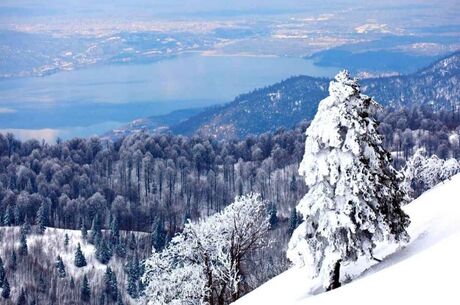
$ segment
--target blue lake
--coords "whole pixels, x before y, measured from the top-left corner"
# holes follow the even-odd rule
[[[305,75],[331,77],[337,72],[336,68],[315,66],[312,61],[299,58],[277,57],[252,57],[234,56],[212,57],[193,54],[147,64],[101,65],[79,70],[58,73],[43,77],[11,79],[0,81],[0,131],[14,131],[20,138],[41,137],[51,141],[58,136],[65,138],[99,134],[137,118],[167,113],[177,109],[204,106],[230,101],[239,94],[280,81],[294,75]]]

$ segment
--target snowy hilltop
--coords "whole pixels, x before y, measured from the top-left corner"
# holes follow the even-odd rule
[[[308,271],[305,267],[301,268],[293,268],[276,277],[234,303],[234,305],[247,305],[262,304],[266,305],[337,304],[402,304],[458,304],[457,276],[460,271],[460,267],[457,263],[460,246],[460,207],[458,201],[460,182],[460,175],[456,175],[449,181],[445,181],[407,205],[403,209],[410,217],[411,223],[407,230],[412,239],[404,248],[400,249],[390,246],[381,248],[376,254],[383,262],[365,260],[359,261],[348,269],[356,274],[356,279],[352,282],[332,291],[313,296],[319,284],[318,281],[308,279],[305,275]]]

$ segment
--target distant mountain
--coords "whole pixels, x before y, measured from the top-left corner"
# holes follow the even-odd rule
[[[319,101],[327,96],[328,79],[303,76],[297,76],[267,87],[236,97],[234,101],[224,105],[209,108],[171,127],[172,133],[190,135],[195,133],[220,138],[244,137],[250,134],[258,134],[269,131],[273,131],[281,127],[290,128],[305,119],[311,119],[315,114]],[[363,92],[373,97],[383,105],[402,106],[407,106],[419,104],[430,104],[437,108],[450,107],[460,101],[460,52],[456,52],[415,73],[407,75],[365,79],[360,82]]]

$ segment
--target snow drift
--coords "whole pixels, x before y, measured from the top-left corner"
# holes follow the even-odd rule
[[[253,305],[262,304],[266,305],[337,304],[458,304],[460,297],[460,291],[457,287],[460,270],[459,256],[460,250],[460,174],[430,190],[404,208],[405,212],[409,214],[411,221],[408,231],[412,240],[403,248],[396,251],[388,247],[379,251],[382,259],[381,263],[362,261],[354,266],[359,275],[352,282],[330,292],[314,295],[318,288],[318,281],[309,279],[307,270],[300,268],[293,268],[276,277],[234,303],[234,305]]]

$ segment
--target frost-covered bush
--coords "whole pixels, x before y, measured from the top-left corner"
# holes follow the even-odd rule
[[[411,197],[416,198],[424,192],[430,189],[441,182],[450,178],[460,172],[460,165],[458,161],[453,158],[446,160],[444,160],[435,155],[426,158],[424,149],[418,149],[410,159],[408,160],[404,169],[404,180],[402,186],[408,192]]]
[[[240,296],[243,279],[243,270],[244,258],[249,252],[266,245],[265,236],[269,228],[266,205],[256,193],[244,196],[237,197],[234,202],[221,212],[195,223],[190,222],[185,225],[183,232],[175,236],[166,248],[160,252],[154,251],[151,257],[146,260],[143,281],[146,285],[145,296],[146,303],[150,305],[178,304],[216,304],[218,300],[224,300],[226,304],[235,300]]]
[[[299,168],[299,172],[310,189],[297,206],[297,211],[303,215],[303,222],[294,232],[289,243],[288,258],[297,265],[306,265],[314,271],[314,275],[321,278],[325,289],[333,289],[339,286],[340,266],[356,260],[363,255],[370,257],[377,241],[388,239],[399,241],[408,240],[408,235],[405,230],[409,223],[408,217],[400,208],[407,196],[399,187],[400,177],[396,170],[391,166],[390,154],[383,149],[381,137],[377,130],[377,123],[371,114],[380,106],[374,100],[362,94],[359,86],[355,79],[350,78],[348,72],[344,71],[338,74],[330,84],[328,97],[320,102],[317,114],[306,132],[305,154]]]

